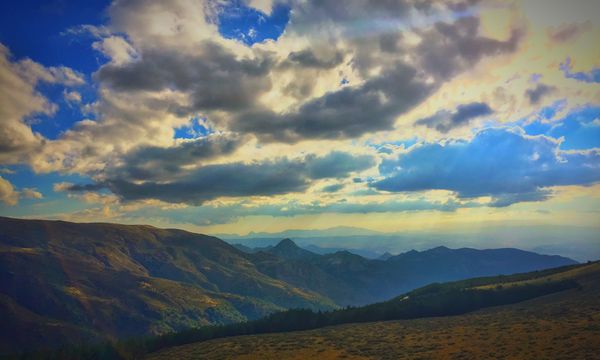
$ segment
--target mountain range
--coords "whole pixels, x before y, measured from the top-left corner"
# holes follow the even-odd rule
[[[480,276],[516,273],[574,264],[573,260],[558,256],[548,256],[515,249],[476,250],[439,247],[425,251],[411,251],[381,260],[372,260],[344,251],[321,255],[301,248],[289,239],[281,240],[277,245],[256,251],[249,249],[241,250],[217,238],[174,229],[161,229],[150,226],[97,223],[82,224],[59,221],[28,220],[0,218],[0,317],[0,353],[58,345],[68,342],[91,341],[170,332],[203,325],[228,323],[259,318],[269,313],[288,308],[331,309],[348,305],[360,305],[387,299],[426,284]]]
[[[273,246],[282,239],[289,238],[301,247],[320,254],[333,253],[342,249],[372,259],[378,258],[386,252],[397,254],[413,250],[426,250],[439,245],[444,245],[450,248],[475,247],[497,248],[514,247],[538,253],[557,254],[583,262],[600,259],[600,248],[597,244],[600,240],[600,227],[580,227],[559,225],[531,226],[522,226],[518,224],[492,223],[475,231],[460,228],[443,231],[429,230],[398,232],[381,232],[355,227],[337,227],[326,229],[302,230],[289,230],[271,233],[255,232],[244,235],[228,234],[220,234],[214,235],[232,244],[240,244],[250,248]],[[577,232],[577,237],[571,236]],[[567,237],[570,242],[564,242]]]

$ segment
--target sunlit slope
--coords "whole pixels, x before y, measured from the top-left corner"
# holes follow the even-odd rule
[[[528,282],[575,280],[581,287],[571,289],[510,305],[489,308],[458,316],[436,317],[410,320],[388,321],[343,325],[314,330],[275,334],[244,336],[214,340],[171,348],[149,355],[149,359],[167,359],[171,358],[188,359],[200,358],[205,359],[303,359],[307,358],[334,359],[456,359],[489,358],[518,359],[593,359],[600,351],[600,266],[600,262],[581,266],[566,268],[559,272],[548,271],[534,278],[517,282],[512,278],[498,281],[493,287],[521,286]]]

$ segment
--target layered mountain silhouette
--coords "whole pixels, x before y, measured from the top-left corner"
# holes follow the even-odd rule
[[[442,246],[420,252],[414,250],[394,256],[386,256],[385,260],[371,260],[346,251],[339,251],[332,254],[318,255],[297,246],[288,238],[273,247],[261,248],[256,254],[263,253],[273,255],[259,257],[256,263],[259,269],[270,276],[300,287],[312,290],[328,297],[339,305],[362,305],[385,300],[419,287],[435,282],[444,282],[476,277],[518,273],[566,265],[575,264],[573,260],[559,256],[540,255],[535,253],[511,248],[501,249],[479,250],[467,248],[451,249]]]
[[[96,223],[82,224],[59,221],[26,220],[0,218],[0,319],[0,352],[92,340],[162,333],[209,324],[227,323],[262,317],[267,313],[288,308],[328,309],[349,305],[360,305],[388,299],[426,284],[481,276],[516,273],[574,264],[573,260],[558,256],[549,256],[513,249],[482,250],[437,248],[420,252],[412,251],[382,260],[370,260],[346,251],[320,255],[299,247],[291,239],[285,239],[276,245],[260,249],[239,249],[217,238],[173,229],[161,229],[150,226]]]

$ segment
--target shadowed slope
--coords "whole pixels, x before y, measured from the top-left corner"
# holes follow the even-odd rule
[[[260,317],[270,312],[290,307],[331,308],[334,304],[324,297],[308,290],[303,290],[263,274],[255,267],[250,256],[216,238],[177,230],[158,229],[150,226],[131,226],[111,224],[80,224],[56,221],[21,220],[0,218],[0,310],[3,320],[0,325],[3,336],[2,350],[7,351],[36,346],[55,345],[65,341],[87,340],[108,336],[113,338],[133,335],[156,334],[194,326],[238,321]]]

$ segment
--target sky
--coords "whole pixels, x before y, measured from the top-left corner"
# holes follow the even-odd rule
[[[198,0],[28,1],[0,3],[0,216],[147,224],[210,233],[238,234],[352,226],[384,232],[436,233],[468,232],[485,234],[488,227],[509,229],[565,227],[575,240],[580,233],[600,230],[600,2],[593,0],[457,1],[415,0],[379,1],[237,0]]]

